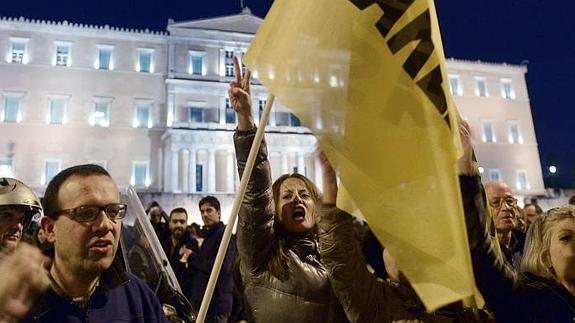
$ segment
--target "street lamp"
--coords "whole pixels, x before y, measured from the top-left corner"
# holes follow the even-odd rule
[[[556,166],[552,166],[554,165],[550,166],[549,167],[549,171],[551,174],[555,174],[557,171],[557,170]]]

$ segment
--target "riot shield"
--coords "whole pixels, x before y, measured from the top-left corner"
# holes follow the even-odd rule
[[[129,186],[122,198],[128,207],[125,217],[122,221],[121,250],[126,269],[128,271],[145,281],[156,294],[163,305],[164,310],[172,322],[194,322],[193,308],[183,294],[174,272],[155,232],[133,187]]]

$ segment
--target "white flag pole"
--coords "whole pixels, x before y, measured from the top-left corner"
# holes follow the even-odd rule
[[[231,214],[220,244],[218,251],[204,295],[202,301],[196,322],[200,323],[204,323],[206,315],[221,268],[229,243],[232,234],[232,230],[236,222],[239,209],[244,197],[247,187],[255,162],[258,151],[265,132],[265,128],[267,124],[272,105],[275,98],[273,94],[269,93],[266,104],[260,119],[259,127],[256,132],[254,140],[251,147],[245,168],[241,178],[239,190],[236,194]]]

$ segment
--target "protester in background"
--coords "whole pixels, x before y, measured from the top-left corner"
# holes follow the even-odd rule
[[[346,318],[331,288],[328,272],[320,262],[320,256],[317,246],[316,221],[316,205],[319,201],[319,193],[312,182],[304,176],[299,174],[282,175],[272,186],[271,175],[266,144],[262,142],[238,216],[238,250],[240,258],[240,270],[243,283],[247,314],[250,322],[345,322]],[[250,82],[251,78],[249,70],[242,79],[237,58],[234,58],[236,80],[230,84],[229,93],[230,101],[237,115],[238,122],[234,140],[238,169],[241,178],[256,131],[251,107]]]
[[[508,263],[499,258],[495,252],[493,244],[485,228],[485,199],[481,197],[483,192],[479,177],[476,173],[472,160],[472,148],[471,139],[468,133],[462,137],[465,154],[460,161],[460,179],[464,210],[475,278],[478,286],[488,306],[494,311],[497,322],[572,322],[575,313],[575,206],[567,206],[550,210],[534,222],[529,230],[520,272],[511,267]]]
[[[543,214],[543,211],[539,205],[535,203],[529,203],[524,206],[522,213],[523,218],[525,222],[526,228],[525,232],[526,231],[527,231],[530,225],[539,217]]]
[[[170,233],[167,222],[169,218],[157,201],[150,202],[146,211],[149,217],[155,232],[159,240],[162,241],[169,237]]]
[[[205,234],[202,246],[198,252],[194,253],[190,256],[190,267],[192,271],[193,279],[192,294],[191,298],[193,306],[199,310],[202,301],[226,226],[221,220],[221,210],[219,200],[212,196],[206,196],[199,201],[199,208],[205,228],[204,230]],[[207,313],[206,322],[223,323],[227,322],[229,316],[231,315],[233,302],[233,291],[232,268],[236,255],[236,248],[235,237],[232,236],[220,271]]]
[[[180,207],[174,209],[170,212],[168,224],[170,235],[161,241],[163,249],[167,256],[171,266],[176,276],[184,295],[191,300],[192,284],[191,270],[188,264],[190,254],[198,252],[198,242],[190,236],[186,230],[187,226],[188,215],[185,208]]]
[[[0,251],[7,252],[14,251],[22,238],[23,232],[29,225],[35,215],[41,212],[41,206],[39,200],[34,192],[22,182],[16,179],[2,177],[0,180]]]
[[[511,189],[505,183],[497,181],[488,181],[484,185],[488,203],[495,226],[495,230],[497,235],[502,252],[508,262],[517,269],[520,265],[525,239],[525,233],[516,229],[517,223],[517,213],[516,209],[517,204],[517,200],[513,197]]]
[[[103,322],[107,321],[144,322],[167,322],[160,303],[148,286],[135,276],[124,271],[116,254],[118,248],[122,224],[121,220],[125,215],[127,206],[120,203],[120,193],[118,187],[104,168],[96,165],[80,165],[63,170],[52,179],[46,189],[43,202],[45,217],[42,218],[42,225],[50,242],[54,243],[54,259],[49,271],[51,289],[42,296],[23,321],[28,322]]]

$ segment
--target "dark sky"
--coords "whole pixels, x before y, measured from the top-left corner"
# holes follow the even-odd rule
[[[575,160],[575,149],[572,143],[575,131],[575,105],[570,95],[575,93],[575,67],[571,64],[575,58],[575,0],[482,0],[478,1],[462,0],[436,0],[437,8],[446,55],[454,58],[516,64],[528,62],[527,81],[543,170],[546,186],[574,186]],[[40,0],[18,0],[14,1],[4,1],[0,7],[0,16],[24,17],[59,21],[63,20],[85,23],[144,29],[164,30],[169,17],[178,21],[233,14],[241,10],[240,0],[86,0],[80,1],[62,0],[55,2]],[[272,0],[244,0],[244,5],[249,6],[254,14],[264,17],[271,4]],[[552,164],[558,167],[558,173],[551,176],[546,168]]]

